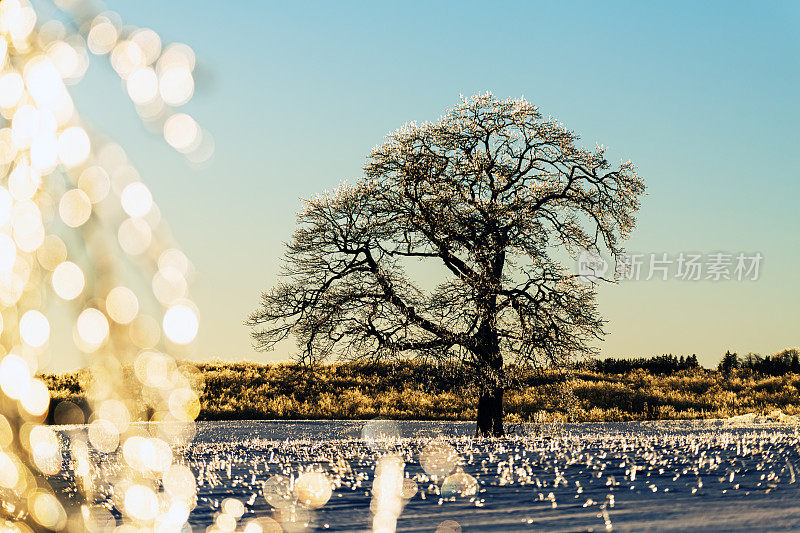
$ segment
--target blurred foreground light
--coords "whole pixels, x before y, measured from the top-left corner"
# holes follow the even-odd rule
[[[65,124],[72,116],[74,112],[74,105],[57,68],[47,56],[40,55],[33,58],[24,66],[23,78],[27,89],[39,109],[51,112],[59,124]]]
[[[43,473],[49,475],[53,475],[59,472],[61,468],[62,458],[60,449],[58,439],[54,432],[48,426],[37,425],[32,428],[29,435],[29,442],[35,466]]]
[[[61,298],[65,300],[72,300],[79,296],[83,290],[85,282],[84,274],[80,268],[75,263],[69,262],[62,262],[53,270],[52,283],[55,293]]]
[[[124,402],[114,399],[109,399],[102,401],[96,409],[96,415],[101,419],[112,423],[116,429],[117,433],[121,434],[128,430],[131,420],[130,413]]]
[[[34,202],[28,200],[20,202],[17,202],[12,210],[12,224],[14,240],[21,251],[30,253],[38,249],[44,242],[45,233],[40,209]]]
[[[213,137],[208,131],[202,129],[199,140],[193,148],[186,155],[187,160],[195,164],[202,164],[209,160],[213,156],[215,149],[215,145]]]
[[[166,512],[159,517],[159,521],[156,522],[157,526],[155,527],[175,527],[175,528],[183,526],[188,519],[191,512],[189,505],[186,502],[178,500],[172,502]]]
[[[463,497],[475,495],[478,489],[478,484],[476,479],[472,476],[463,472],[457,472],[445,478],[440,491],[442,496],[446,498],[456,496]]]
[[[147,222],[139,218],[128,218],[120,224],[118,232],[118,240],[122,249],[130,255],[135,256],[144,253],[149,247],[152,241],[152,230]]]
[[[12,141],[15,147],[20,150],[29,148],[34,137],[40,128],[41,116],[33,105],[27,104],[19,107],[14,113],[11,121]]]
[[[161,270],[166,270],[172,267],[185,277],[189,273],[190,265],[189,260],[183,252],[176,248],[172,248],[163,252],[158,259],[158,268]]]
[[[0,165],[7,165],[13,161],[17,154],[17,149],[13,142],[11,129],[7,127],[0,129]],[[2,88],[0,88],[0,92],[2,92]]]
[[[263,484],[262,489],[264,497],[271,506],[276,509],[284,509],[289,507],[294,503],[295,497],[291,488],[289,479],[281,475],[273,475]]]
[[[91,147],[91,142],[85,130],[77,125],[66,129],[58,138],[58,157],[63,164],[68,167],[74,167],[79,165],[86,161],[90,153]]]
[[[139,105],[145,105],[154,101],[158,96],[158,78],[155,72],[152,68],[146,67],[135,71],[128,77],[126,85],[128,93],[132,101]]]
[[[108,453],[112,452],[117,449],[119,442],[119,434],[115,425],[109,421],[104,419],[97,419],[90,424],[88,430],[89,441],[95,449],[101,452]]]
[[[88,220],[91,215],[92,209],[92,204],[87,194],[80,189],[71,189],[62,195],[59,205],[59,214],[62,220],[67,226],[75,228],[81,226]]]
[[[163,324],[164,333],[169,339],[177,344],[188,344],[194,340],[199,330],[199,323],[196,313],[189,307],[182,304],[178,304],[169,308],[164,315]]]
[[[8,176],[8,185],[10,194],[14,200],[21,201],[30,200],[38,190],[41,180],[39,172],[24,161],[19,161]]]
[[[446,520],[441,522],[437,528],[435,533],[461,533],[462,529],[459,523],[453,520]]]
[[[58,160],[59,147],[57,138],[54,133],[47,132],[45,133],[37,134],[33,139],[31,144],[30,151],[31,167],[44,175],[48,174],[54,170]]]
[[[194,53],[188,45],[181,43],[170,43],[164,50],[158,62],[157,71],[161,72],[170,68],[178,67],[185,68],[191,72],[195,67],[196,58]]]
[[[168,381],[168,376],[174,363],[169,357],[154,351],[143,351],[137,357],[134,362],[134,370],[137,377],[142,384],[148,387],[157,388],[161,388],[167,385]]]
[[[83,65],[83,61],[77,50],[65,41],[56,41],[47,46],[46,53],[58,70],[62,78],[66,80],[82,76]]]
[[[44,345],[48,341],[50,334],[50,324],[44,314],[36,310],[29,310],[21,318],[19,324],[19,331],[23,341],[30,346],[38,348]]]
[[[146,471],[146,465],[144,461],[144,456],[151,450],[147,450],[148,445],[148,441],[146,438],[136,435],[134,435],[126,439],[122,446],[122,452],[125,462],[131,467],[140,472]]]
[[[241,517],[245,511],[245,507],[243,503],[239,500],[235,498],[227,498],[222,502],[222,506],[221,506],[223,513],[230,515],[237,519]]]
[[[234,532],[236,528],[237,521],[235,517],[224,512],[218,515],[217,515],[214,521],[214,526],[213,530],[221,532]]]
[[[11,211],[13,204],[14,200],[8,190],[1,186],[0,187],[0,226],[4,226],[10,219],[11,215]]]
[[[244,533],[282,533],[283,529],[280,524],[271,518],[267,517],[260,517],[248,521],[243,530]]]
[[[392,420],[378,418],[366,421],[362,429],[362,438],[373,450],[383,447],[388,444],[391,444],[402,436],[399,427],[396,422]]]
[[[9,272],[12,268],[16,259],[17,249],[13,240],[5,233],[0,233],[0,273]]]
[[[424,448],[420,455],[420,463],[425,472],[429,475],[441,478],[446,476],[452,472],[458,463],[459,458],[455,449],[450,445],[442,441],[433,441]]]
[[[134,182],[127,185],[122,192],[121,197],[121,202],[123,209],[130,217],[139,218],[144,217],[150,210],[153,204],[153,200],[152,195],[148,187],[143,182]]]
[[[198,313],[187,297],[191,268],[185,256],[175,248],[151,194],[120,145],[94,137],[84,129],[67,86],[80,80],[89,67],[89,53],[106,55],[147,126],[162,125],[174,113],[171,107],[186,103],[194,95],[194,52],[186,45],[165,45],[155,31],[125,24],[119,15],[87,0],[55,0],[60,13],[44,8],[45,18],[40,22],[30,0],[0,0],[0,156],[0,234],[0,469],[0,499],[16,495],[12,504],[3,501],[4,525],[20,531],[47,530],[131,531],[136,530],[182,531],[197,500],[197,483],[188,467],[175,465],[171,446],[186,445],[195,435],[194,421],[201,408],[195,381],[183,373],[167,350],[189,353],[176,345],[192,343],[198,333]],[[80,310],[70,328],[77,349],[91,355],[85,402],[56,401],[51,420],[57,424],[89,424],[87,429],[64,440],[44,423],[52,401],[44,380],[32,377],[65,348],[53,340],[61,320],[51,322],[59,306]],[[193,161],[206,154],[209,137],[188,114],[173,117],[168,128],[170,144]],[[69,467],[75,474],[76,499],[53,490],[40,475],[55,476],[65,465],[62,444],[69,448]],[[97,475],[104,478],[115,514],[100,505],[73,506],[72,501],[94,502]],[[134,368],[141,386],[127,387],[125,358],[139,352]],[[246,510],[240,501],[226,500],[224,516],[236,523]],[[300,508],[287,514],[287,520],[308,519],[308,512]],[[142,419],[160,422],[146,427],[131,424]],[[72,305],[52,301],[52,293],[66,301],[81,300]],[[69,516],[61,502],[71,501]],[[136,282],[137,294],[124,285]],[[108,239],[116,236],[119,247]]]
[[[113,49],[118,37],[117,29],[109,21],[101,19],[91,27],[87,39],[88,46],[91,52],[98,55],[108,54]]]
[[[122,79],[128,79],[131,74],[137,70],[145,66],[145,57],[141,48],[136,42],[129,40],[123,40],[118,43],[111,52],[111,63],[114,68]]]
[[[200,138],[201,132],[199,126],[195,120],[187,114],[180,113],[170,116],[166,121],[164,127],[164,137],[169,144],[178,151],[184,153],[191,151],[197,144]]]
[[[159,342],[161,335],[159,324],[153,317],[147,315],[141,314],[131,323],[130,330],[130,338],[133,343],[140,348],[145,349],[152,348]]]
[[[57,236],[52,234],[46,236],[42,245],[37,251],[37,259],[43,268],[49,271],[54,271],[58,265],[65,261],[67,256],[66,244]]]
[[[332,494],[332,488],[330,480],[321,472],[307,472],[302,474],[295,482],[295,492],[298,502],[310,509],[315,509],[323,507],[328,501]]]
[[[63,23],[58,20],[48,20],[39,26],[36,38],[40,47],[44,48],[56,41],[64,38],[66,34],[66,29]]]
[[[35,416],[42,416],[48,411],[50,397],[49,392],[45,384],[41,380],[35,379],[31,381],[30,386],[25,394],[20,401],[22,406],[28,414]]]
[[[159,93],[166,104],[176,107],[185,104],[191,99],[194,91],[194,80],[191,72],[188,67],[180,65],[176,65],[168,67],[159,74]]]
[[[173,464],[169,468],[163,477],[163,485],[166,492],[177,498],[186,499],[190,499],[194,497],[196,493],[196,480],[193,474],[189,468],[183,465]]]
[[[16,463],[8,455],[2,451],[0,451],[0,487],[8,489],[12,489],[17,486],[20,480],[20,473]]]
[[[173,267],[166,267],[158,271],[153,278],[152,285],[153,292],[157,299],[164,305],[171,305],[185,298],[188,288],[187,281],[179,270]]]
[[[106,311],[111,319],[120,324],[127,324],[131,322],[136,318],[139,308],[138,300],[135,294],[129,289],[123,286],[119,286],[112,289],[107,296],[106,301]]]
[[[149,522],[155,519],[158,513],[158,499],[153,490],[142,485],[134,484],[129,487],[125,492],[124,501],[124,506],[127,513],[135,520],[143,522]]]
[[[199,414],[201,408],[199,399],[195,393],[189,388],[178,388],[170,393],[168,404],[170,412],[175,419],[181,421],[192,421],[196,419]]]
[[[6,417],[0,414],[0,449],[7,447],[13,442],[14,437],[14,433],[10,423]]]
[[[142,28],[134,31],[130,37],[131,41],[136,43],[140,48],[144,56],[144,62],[149,65],[155,62],[161,53],[161,40],[156,32],[148,28]]]
[[[93,533],[117,531],[121,533],[124,531],[130,532],[122,527],[115,529],[116,525],[116,520],[112,514],[105,508],[99,505],[89,507],[84,505],[81,510],[82,525],[87,532]]]
[[[78,187],[85,192],[93,204],[101,202],[109,193],[111,188],[109,176],[105,169],[99,166],[90,166],[82,172],[78,180]]]
[[[99,346],[104,342],[109,332],[109,324],[104,314],[100,311],[94,308],[86,308],[79,316],[76,324],[79,337],[86,343],[92,346]]]
[[[28,364],[23,358],[16,354],[10,353],[4,357],[0,363],[0,388],[7,397],[14,399],[19,399],[25,395],[30,387],[31,373]]]
[[[24,84],[21,74],[14,72],[10,72],[0,76],[0,108],[10,108],[16,105],[22,97],[24,92]]]
[[[47,529],[54,530],[59,530],[63,528],[66,523],[67,518],[66,513],[60,503],[55,496],[47,492],[42,491],[38,491],[29,497],[29,506],[32,515],[36,522]]]

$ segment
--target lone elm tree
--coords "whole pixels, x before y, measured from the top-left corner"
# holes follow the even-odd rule
[[[612,167],[601,148],[590,151],[575,145],[579,137],[523,99],[497,100],[490,94],[480,94],[459,103],[435,123],[405,125],[370,153],[362,180],[305,202],[285,257],[282,280],[262,297],[262,305],[248,319],[258,349],[266,350],[291,335],[297,339],[302,360],[317,361],[338,357],[349,358],[412,356],[461,361],[477,370],[478,403],[477,434],[502,436],[503,393],[508,386],[503,363],[561,366],[579,354],[592,353],[592,341],[603,337],[603,323],[595,305],[595,284],[582,282],[555,256],[575,258],[581,251],[605,252],[615,257],[622,253],[621,242],[633,228],[644,186],[631,161]],[[435,265],[442,273],[435,288],[426,290],[409,276],[406,266],[415,261]]]

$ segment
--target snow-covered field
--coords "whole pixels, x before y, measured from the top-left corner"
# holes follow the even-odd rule
[[[196,480],[197,501],[189,520],[192,530],[245,531],[301,531],[441,531],[617,531],[668,530],[697,531],[800,530],[800,432],[793,422],[748,417],[725,421],[572,424],[552,426],[512,426],[513,436],[502,440],[471,439],[475,424],[459,422],[326,421],[200,422],[191,444],[176,449],[175,463],[189,466]],[[68,473],[54,482],[68,491],[72,476]]]

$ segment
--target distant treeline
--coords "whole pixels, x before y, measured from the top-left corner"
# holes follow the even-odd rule
[[[684,356],[677,357],[671,354],[667,354],[649,358],[637,358],[627,359],[611,358],[591,360],[581,364],[580,367],[602,373],[615,374],[623,374],[640,369],[655,374],[673,374],[680,371],[701,367],[700,366],[696,355]]]
[[[650,373],[662,375],[670,375],[681,371],[701,367],[695,354],[677,357],[671,354],[665,354],[657,357],[624,359],[618,358],[594,359],[579,364],[578,368],[608,374],[622,374],[638,370],[644,370]],[[750,371],[769,376],[777,376],[789,373],[800,373],[800,351],[796,348],[789,348],[772,355],[762,355],[755,353],[751,353],[741,356],[734,352],[727,351],[717,366],[717,370],[729,375],[734,370]]]
[[[797,349],[766,356],[725,354],[719,370],[700,368],[695,357],[663,356],[651,359],[620,360],[610,359],[582,364],[571,370],[534,369],[512,366],[508,368],[512,386],[505,395],[506,422],[544,421],[602,421],[721,418],[748,413],[768,413],[777,409],[789,414],[800,414],[800,372],[777,372],[780,364],[796,365]],[[476,391],[469,385],[472,379],[470,369],[454,364],[439,365],[414,361],[374,363],[341,363],[317,366],[312,370],[296,363],[198,362],[192,364],[192,373],[196,376],[201,405],[200,419],[365,419],[374,418],[475,420]],[[60,402],[69,401],[87,410],[86,391],[90,389],[91,374],[85,370],[74,373],[42,376],[52,393],[52,412]]]
[[[726,374],[730,374],[733,370],[750,370],[761,374],[775,376],[782,375],[788,373],[800,373],[800,351],[796,348],[790,348],[777,353],[773,355],[762,356],[759,354],[749,353],[744,356],[740,356],[736,353],[726,352],[718,366],[718,370]]]

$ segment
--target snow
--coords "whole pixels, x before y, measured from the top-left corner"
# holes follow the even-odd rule
[[[362,531],[384,526],[402,531],[520,531],[631,531],[654,530],[695,531],[699,529],[742,531],[757,529],[790,530],[800,529],[800,437],[796,418],[777,412],[764,417],[746,415],[723,420],[514,426],[510,438],[498,440],[471,438],[475,424],[462,422],[356,421],[249,421],[197,423],[193,443],[175,449],[176,461],[188,465],[197,479],[197,500],[188,522],[198,532],[215,522],[231,524],[223,509],[244,509],[243,516],[233,516],[240,530],[256,517],[279,520],[286,530]],[[97,490],[113,508],[115,488],[110,484]],[[75,481],[69,471],[52,482],[67,489]],[[76,438],[84,430],[73,427],[62,434]],[[100,462],[113,463],[114,455],[97,455]],[[231,505],[231,497],[244,505]]]

